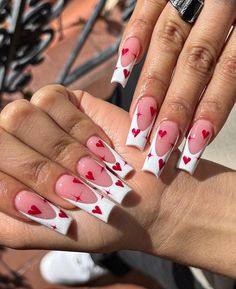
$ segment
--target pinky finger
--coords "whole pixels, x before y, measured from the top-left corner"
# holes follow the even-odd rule
[[[199,104],[194,117],[194,123],[190,131],[185,144],[184,149],[177,165],[177,167],[193,174],[197,166],[199,160],[205,148],[219,132],[228,118],[229,114],[235,103],[236,97],[236,28],[234,28],[224,49],[215,69],[213,76]]]
[[[1,197],[0,207],[0,211],[13,217],[25,221],[28,219],[45,226],[62,234],[66,235],[68,231],[73,220],[71,217],[58,207],[53,204],[44,198],[40,196],[25,186],[25,185],[4,173],[0,171],[0,185],[1,189],[0,193]]]

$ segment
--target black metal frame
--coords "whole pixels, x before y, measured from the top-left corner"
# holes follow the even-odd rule
[[[70,0],[57,0],[53,6],[49,1],[33,0],[0,0],[0,25],[7,22],[9,26],[0,28],[0,108],[1,106],[1,95],[3,92],[12,93],[18,91],[23,91],[23,89],[30,81],[32,77],[31,73],[26,68],[30,65],[37,65],[43,61],[43,52],[53,39],[54,32],[49,25],[52,20],[59,16],[63,9]],[[95,67],[108,59],[116,53],[120,42],[120,36],[117,41],[104,51],[94,56],[85,63],[71,71],[72,66],[85,43],[93,27],[101,13],[106,3],[106,0],[99,0],[91,16],[84,27],[76,42],[75,46],[69,55],[69,57],[57,81],[57,82],[65,85],[69,85]],[[136,0],[127,0],[125,10],[122,18],[125,22],[129,18],[135,6]]]

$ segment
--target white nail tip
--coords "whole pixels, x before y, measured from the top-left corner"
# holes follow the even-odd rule
[[[154,174],[156,177],[160,176],[176,144],[178,140],[178,137],[175,142],[175,143],[167,153],[162,156],[158,156],[156,152],[156,143],[158,135],[159,129],[159,127],[151,144],[151,146],[148,154],[146,158],[142,169],[143,171],[147,171]]]
[[[133,116],[133,117],[130,128],[127,138],[126,143],[127,146],[132,146],[136,147],[141,150],[143,150],[144,149],[148,139],[149,135],[154,123],[155,119],[154,117],[150,125],[146,129],[142,131],[138,126],[137,117],[138,109],[138,105],[137,107]]]
[[[97,198],[97,202],[95,203],[89,204],[71,200],[72,199],[64,198],[66,200],[75,206],[103,221],[107,223],[109,219],[110,214],[113,209],[116,205],[111,201],[107,199],[102,195],[96,192],[96,190],[90,187],[90,188],[96,196]]]
[[[120,204],[121,204],[123,200],[128,193],[132,191],[132,189],[126,184],[112,173],[110,171],[106,170],[107,174],[109,175],[112,180],[112,185],[108,187],[101,186],[94,183],[86,179],[86,181],[94,187],[101,191],[106,196],[110,198]]]
[[[116,66],[111,80],[111,83],[115,83],[113,82],[120,83],[124,89],[124,86],[125,88],[127,82],[129,78],[136,60],[135,60],[128,65],[124,67],[121,63],[121,54],[118,58]]]
[[[133,167],[132,167],[122,158],[121,157],[118,153],[109,146],[107,145],[108,148],[112,153],[115,159],[115,162],[113,163],[106,162],[104,159],[103,161],[107,166],[108,167],[116,174],[122,178],[125,178],[130,172],[134,170]]]
[[[56,215],[55,218],[51,219],[45,219],[33,216],[22,211],[20,211],[23,215],[30,219],[55,231],[64,235],[66,235],[73,220],[70,216],[63,211],[62,210],[51,203],[47,201],[49,206],[52,208]]]
[[[210,140],[210,139],[208,140],[202,150],[195,154],[192,154],[189,150],[189,137],[191,133],[191,130],[188,136],[183,150],[176,166],[177,168],[185,171],[193,175],[195,171],[199,161],[206,147]]]

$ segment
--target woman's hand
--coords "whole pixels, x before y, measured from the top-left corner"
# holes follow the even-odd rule
[[[95,252],[110,251],[124,249],[138,250],[177,260],[189,264],[231,275],[236,275],[234,263],[236,251],[235,216],[236,199],[235,184],[235,173],[227,169],[202,160],[194,178],[184,173],[177,173],[174,165],[179,153],[173,154],[167,168],[159,179],[140,170],[145,155],[132,148],[127,148],[124,144],[129,125],[129,114],[110,104],[95,98],[86,93],[79,91],[71,93],[59,86],[49,86],[39,91],[33,96],[32,105],[25,102],[16,102],[7,107],[1,117],[1,125],[4,129],[1,134],[1,172],[0,239],[2,245],[18,248],[40,248]],[[108,225],[84,211],[73,209],[65,213],[72,216],[74,220],[66,237],[40,226],[22,221],[21,217],[16,212],[14,205],[14,198],[20,190],[32,190],[64,208],[71,209],[70,205],[55,194],[58,180],[65,174],[77,175],[78,161],[82,157],[91,153],[82,145],[87,143],[86,137],[96,134],[108,143],[109,141],[99,127],[103,128],[116,150],[135,168],[135,172],[127,177],[126,182],[134,190],[126,195],[121,205],[117,205],[111,212]],[[78,188],[76,193],[80,192],[79,183],[64,182],[66,186],[62,192],[66,198],[73,188]],[[72,145],[65,145],[65,138],[72,139]],[[42,158],[48,166],[31,165],[41,163]],[[68,95],[72,99],[74,106],[68,99]],[[26,197],[25,204],[31,199]],[[84,176],[84,171],[79,175]],[[88,197],[89,193],[83,195]]]
[[[236,1],[224,1],[206,0],[195,25],[185,22],[171,3],[164,0],[138,0],[136,7],[124,33],[120,48],[120,54],[112,80],[125,85],[134,64],[140,60],[147,50],[147,56],[134,95],[130,111],[132,121],[127,139],[127,145],[135,146],[142,150],[145,146],[149,135],[152,142],[152,153],[155,148],[156,161],[153,163],[146,160],[143,168],[157,175],[161,174],[163,168],[175,146],[180,144],[187,131],[188,133],[185,148],[176,166],[193,174],[199,159],[205,147],[218,133],[224,124],[235,102],[236,90],[236,31],[235,26],[228,38],[230,30],[236,19]]]
[[[75,96],[59,86],[43,89],[34,95],[31,103],[24,100],[15,101],[4,108],[0,116],[0,139],[1,143],[0,154],[0,172],[2,201],[0,203],[0,210],[14,217],[25,219],[24,216],[44,225],[65,235],[72,221],[71,217],[55,205],[67,208],[78,207],[106,222],[115,205],[112,199],[120,204],[130,189],[117,175],[124,177],[133,170],[109,145],[110,141],[99,127],[73,104],[78,102]],[[86,185],[78,176],[79,174],[91,185]],[[99,189],[104,194],[99,194],[93,187]],[[105,164],[109,167],[110,171],[106,168]],[[116,173],[115,176],[111,171]]]

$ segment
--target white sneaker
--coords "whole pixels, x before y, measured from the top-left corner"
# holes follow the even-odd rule
[[[51,251],[45,255],[42,259],[40,263],[40,269],[42,277],[49,283],[58,284],[72,285],[77,284],[83,284],[109,273],[107,270],[95,264],[91,257],[89,253],[71,252],[55,251]]]

